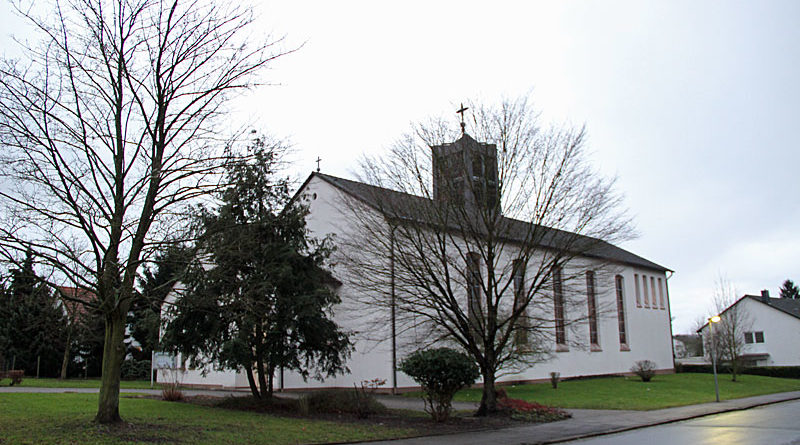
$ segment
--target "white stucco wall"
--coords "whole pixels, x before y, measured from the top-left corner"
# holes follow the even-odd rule
[[[764,331],[764,343],[757,343],[747,344],[744,350],[744,354],[769,353],[769,358],[765,361],[759,361],[758,365],[771,366],[800,366],[800,320],[775,308],[749,298],[745,298],[739,303],[750,317],[752,322],[751,327],[748,331]]]
[[[584,319],[568,328],[569,351],[553,353],[552,359],[517,373],[504,376],[501,381],[548,379],[551,371],[559,372],[564,377],[626,373],[637,360],[653,360],[659,369],[670,371],[673,367],[667,280],[665,273],[616,264],[614,272],[598,274],[597,289],[598,307],[605,309],[598,321],[600,351],[591,351],[588,345],[588,323],[585,319],[587,309],[585,305],[567,308],[567,318]],[[297,377],[286,373],[285,388],[330,386],[351,387],[361,381],[379,377],[387,380],[387,388],[391,383],[391,346],[389,341],[378,342],[361,339],[367,335],[359,334],[356,352],[347,363],[353,374],[325,380],[322,384],[312,381],[304,383]],[[342,196],[340,191],[322,179],[315,177],[309,181],[304,191],[309,198],[310,214],[308,218],[308,229],[319,236],[330,233],[340,234],[353,229],[349,224],[350,219],[341,205]],[[369,317],[369,312],[376,309],[347,305],[348,294],[354,290],[345,283],[339,291],[345,303],[336,313],[336,320],[346,328],[357,330],[363,326],[358,321],[359,317]],[[657,285],[660,278],[664,296],[664,309],[660,305],[644,307],[641,295],[641,305],[637,306],[635,296],[634,274],[640,281],[644,275],[650,288],[650,277]],[[620,348],[614,275],[622,275],[624,283],[624,300],[628,341],[627,348]],[[414,386],[413,381],[398,371],[398,387]],[[369,332],[371,338],[389,338],[387,325],[384,332]],[[410,338],[402,338],[397,343],[407,343]],[[512,252],[506,252],[509,262]],[[402,359],[402,353],[398,352],[398,361]],[[583,345],[573,346],[574,341]]]

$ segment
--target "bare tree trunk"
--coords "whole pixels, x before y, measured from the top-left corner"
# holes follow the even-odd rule
[[[60,378],[62,380],[66,379],[67,375],[68,365],[70,356],[71,336],[73,328],[73,323],[69,322],[67,328],[67,335],[65,347],[63,357]]]
[[[111,423],[122,422],[119,413],[119,397],[121,365],[125,356],[124,336],[125,322],[126,318],[124,313],[120,313],[120,309],[115,309],[106,319],[106,330],[103,353],[101,385],[100,389],[98,409],[95,419],[97,423]]]
[[[497,410],[497,405],[495,383],[495,371],[483,368],[482,370],[483,384],[483,389],[481,401],[479,408],[476,414],[478,416],[486,416],[496,412]]]
[[[273,395],[274,381],[274,373],[275,371],[274,366],[269,366],[269,372],[267,377],[268,379],[268,396],[270,399]]]
[[[247,376],[250,389],[252,394],[254,398],[260,399],[261,395],[259,392],[255,379],[253,375],[253,370],[251,366],[245,366],[245,371]]]
[[[257,342],[255,350],[256,350],[256,355],[255,360],[256,364],[259,382],[260,390],[261,397],[268,397],[267,389],[268,383],[267,385],[266,377],[264,371],[263,352],[261,348],[261,343]],[[261,338],[263,334],[262,330],[260,325],[256,325],[256,337]]]

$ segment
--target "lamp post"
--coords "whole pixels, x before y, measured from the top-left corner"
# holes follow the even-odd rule
[[[712,366],[714,378],[715,388],[716,402],[720,402],[719,394],[719,390],[716,365],[716,346],[714,337],[713,324],[721,322],[721,318],[718,314],[708,318],[711,341],[711,348]]]

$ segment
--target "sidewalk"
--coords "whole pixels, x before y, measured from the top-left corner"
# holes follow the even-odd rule
[[[458,433],[450,435],[422,437],[389,441],[368,442],[364,444],[399,445],[420,445],[424,444],[457,445],[501,444],[506,445],[522,444],[527,445],[555,443],[674,422],[723,412],[747,409],[763,405],[800,399],[800,391],[794,391],[732,400],[649,411],[601,410],[585,410],[579,409],[567,410],[574,415],[571,419],[557,422],[479,432]]]
[[[794,391],[703,404],[647,411],[569,409],[574,417],[563,421],[493,430],[373,442],[365,444],[398,445],[417,445],[428,444],[451,445],[480,445],[489,443],[509,445],[520,444],[529,445],[554,443],[607,434],[690,419],[729,411],[742,410],[764,405],[800,399],[800,391]],[[95,393],[99,390],[95,388],[48,388],[0,386],[0,393]],[[378,400],[386,406],[393,409],[423,410],[422,399],[384,395],[377,395]],[[233,390],[183,390],[184,394],[189,395],[237,396],[248,395],[249,391]],[[477,403],[456,402],[452,406],[458,410],[468,410],[477,409]],[[122,393],[160,394],[160,390],[138,389],[122,389]],[[275,394],[284,397],[298,397],[302,393],[289,392]]]

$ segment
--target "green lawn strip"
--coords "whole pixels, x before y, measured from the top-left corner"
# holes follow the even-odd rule
[[[61,380],[54,378],[42,378],[38,379],[30,377],[25,377],[21,383],[14,386],[29,387],[58,388],[100,388],[100,379],[69,379]],[[150,380],[122,380],[120,384],[122,389],[150,389]],[[0,385],[7,385],[11,382],[6,378],[5,380],[0,381]],[[161,389],[161,384],[155,383],[153,389]]]
[[[97,396],[93,394],[40,394],[0,393],[0,431],[4,431],[1,443],[28,444],[51,444],[74,443],[90,444],[145,443],[185,443],[193,445],[227,443],[256,444],[284,444],[342,442],[383,439],[407,436],[412,433],[405,430],[385,428],[378,425],[340,423],[293,418],[286,418],[256,413],[236,411],[142,398],[122,398],[120,402],[120,414],[129,424],[118,428],[110,428],[93,424],[92,420],[97,404]]]
[[[510,397],[562,408],[649,410],[711,402],[715,401],[713,374],[684,374],[657,375],[651,382],[645,383],[637,377],[613,377],[566,381],[559,382],[558,389],[553,389],[549,383],[508,386],[503,387]],[[719,375],[720,396],[721,400],[800,390],[800,380],[748,375],[737,376],[737,382],[732,382],[729,375]],[[481,388],[472,388],[458,392],[453,400],[458,401],[480,402],[481,397]]]

